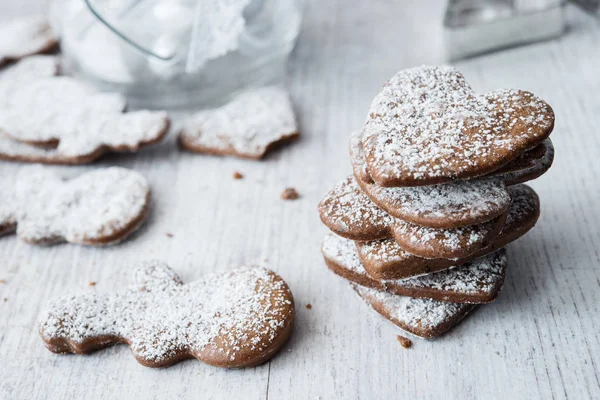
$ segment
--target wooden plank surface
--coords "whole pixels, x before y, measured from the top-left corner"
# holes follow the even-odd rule
[[[475,89],[482,91],[505,87],[529,89],[547,100],[555,109],[557,120],[553,139],[558,154],[551,172],[531,184],[542,199],[542,214],[536,229],[509,247],[510,267],[504,290],[497,302],[482,307],[446,336],[433,342],[416,340],[412,350],[402,349],[395,338],[400,331],[363,305],[347,285],[325,269],[318,247],[325,232],[315,209],[321,195],[350,172],[347,150],[347,135],[361,126],[372,98],[383,82],[397,70],[414,65],[444,63],[441,22],[445,1],[326,0],[306,2],[302,32],[290,66],[290,87],[297,104],[304,139],[260,162],[201,156],[178,152],[172,133],[166,142],[135,156],[113,156],[87,167],[53,167],[69,176],[101,166],[119,165],[140,171],[152,182],[155,204],[150,220],[138,234],[120,246],[101,250],[65,244],[46,248],[29,246],[12,237],[0,238],[0,302],[0,399],[216,398],[321,399],[341,398],[472,399],[600,399],[600,160],[600,21],[568,7],[569,32],[560,40],[514,49],[457,63]],[[297,302],[297,325],[292,339],[270,363],[249,370],[219,370],[193,360],[160,371],[139,366],[125,346],[117,346],[85,357],[53,355],[45,349],[36,332],[36,318],[46,299],[75,292],[104,292],[124,288],[133,265],[150,258],[164,259],[188,281],[209,272],[230,270],[242,264],[261,263],[279,272],[291,286]],[[35,9],[40,1],[0,2],[0,19]],[[279,194],[287,186],[297,187],[303,198],[292,202],[280,201]],[[0,162],[2,176],[14,176],[22,165]],[[247,177],[240,181],[232,179],[233,171],[240,171]]]

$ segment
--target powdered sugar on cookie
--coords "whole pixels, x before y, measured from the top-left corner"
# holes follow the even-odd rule
[[[52,77],[58,74],[59,70],[59,64],[57,58],[53,56],[31,56],[13,65],[0,69],[0,109],[4,110],[9,107],[14,97],[18,95],[19,91],[24,87],[30,83],[42,79]]]
[[[384,188],[373,185],[369,186],[368,191],[380,206],[386,205],[385,209],[393,215],[405,220],[434,228],[448,228],[475,224],[484,222],[500,215],[506,211],[510,204],[510,198],[502,182],[492,179],[479,180],[462,183],[455,182],[443,184],[410,188]]]
[[[335,262],[356,274],[367,275],[357,256],[355,243],[351,240],[343,238],[333,234],[327,234],[323,240],[321,247],[321,250],[324,257]]]
[[[385,240],[364,241],[357,244],[357,248],[360,255],[364,262],[377,265],[384,264],[397,264],[410,263],[420,258],[409,253],[403,250],[394,239],[383,239]]]
[[[390,227],[393,223],[394,219],[374,204],[360,189],[356,183],[355,178],[351,176],[336,185],[322,200],[319,204],[319,212],[323,223],[340,236],[355,240],[371,240],[390,237]]]
[[[508,189],[512,199],[512,203],[507,216],[505,224],[501,232],[490,245],[464,258],[455,260],[439,258],[427,259],[415,256],[404,250],[395,239],[356,242],[358,256],[369,274],[379,279],[402,279],[419,274],[417,272],[429,273],[465,263],[477,257],[481,257],[509,244],[523,235],[534,226],[539,215],[540,208],[538,196],[531,188],[525,185],[517,185]]]
[[[433,228],[451,228],[482,223],[503,214],[508,208],[510,204],[510,198],[501,179],[486,178],[462,181],[455,181],[450,183],[425,186],[387,188],[374,184],[368,175],[361,142],[362,134],[354,134],[350,139],[351,158],[357,182],[374,203],[389,214],[393,216],[412,223]]]
[[[405,222],[397,219],[393,228],[394,236],[400,247],[414,255],[426,258],[464,258],[488,246],[500,234],[506,219],[506,214],[481,224],[449,229],[437,229],[425,227]]]
[[[256,267],[241,268],[225,274],[210,274],[197,281],[184,285],[176,274],[162,262],[154,261],[145,263],[135,271],[133,284],[126,292],[101,295],[92,294],[64,297],[51,302],[40,318],[40,333],[48,348],[54,352],[88,353],[98,348],[121,342],[127,342],[137,360],[147,366],[167,366],[183,359],[193,357],[212,365],[231,367],[251,366],[266,361],[278,350],[290,334],[294,318],[294,306],[292,294],[283,280],[272,271]]]
[[[120,242],[140,227],[148,215],[150,204],[150,186],[146,179],[136,172],[116,167],[95,170],[65,182],[42,166],[32,166],[22,170],[15,185],[3,184],[6,188],[9,197],[15,200],[11,203],[3,202],[13,217],[19,238],[33,244],[51,244],[59,242],[65,242],[93,245],[108,245]]]
[[[57,38],[52,32],[47,20],[42,16],[28,16],[0,23],[0,61],[0,65],[8,61],[14,61],[30,55],[47,52],[53,49],[57,44]]]
[[[554,113],[548,104],[530,93],[517,90],[502,90],[484,94],[476,94],[468,85],[462,74],[450,67],[420,67],[401,71],[391,78],[374,100],[364,129],[363,144],[369,172],[373,179],[382,186],[411,186],[441,183],[457,178],[469,178],[488,174],[540,143],[550,134],[554,125]]]
[[[73,163],[88,162],[98,157],[106,151],[135,151],[145,145],[157,142],[165,135],[169,125],[169,120],[165,112],[138,111],[122,114],[126,101],[120,94],[100,93],[82,82],[70,77],[54,77],[34,81],[12,93],[12,98],[4,103],[0,119],[0,134],[5,135],[0,140],[0,158],[53,163]],[[50,149],[41,148],[56,142],[58,147]]]
[[[495,297],[504,280],[507,260],[505,250],[503,249],[463,265],[456,265],[444,271],[429,274],[405,279],[376,281],[367,274],[358,257],[355,245],[352,241],[330,234],[325,237],[322,247],[323,254],[326,259],[349,271],[362,277],[368,282],[373,281],[374,286],[369,286],[376,289],[380,285],[394,293],[405,292],[412,297],[420,297],[437,296],[441,302],[450,296],[458,296],[466,299],[479,298],[489,301]],[[463,301],[474,303],[479,301]],[[422,290],[419,296],[417,290]]]
[[[432,338],[440,335],[456,324],[469,312],[474,309],[474,305],[443,302],[427,299],[422,299],[396,295],[354,285],[355,290],[364,301],[379,313],[402,329],[410,333],[423,338]]]
[[[471,262],[457,266],[449,270],[433,273],[425,276],[392,282],[415,288],[426,288],[459,293],[464,294],[489,293],[498,288],[503,282],[507,263],[506,251],[502,249]]]
[[[186,121],[180,136],[180,142],[183,147],[189,150],[204,153],[222,155],[231,155],[248,158],[257,159],[263,157],[274,145],[294,139],[299,136],[297,123],[290,97],[286,90],[277,86],[270,86],[245,92],[223,107],[199,112]]]
[[[454,258],[463,257],[489,244],[499,233],[502,228],[507,212],[489,221],[479,224],[459,228],[441,229],[429,228],[417,225],[392,217],[373,203],[358,186],[354,177],[350,176],[331,190],[319,204],[319,210],[322,222],[335,233],[343,237],[354,240],[374,240],[394,237],[405,250],[413,254],[427,258]]]

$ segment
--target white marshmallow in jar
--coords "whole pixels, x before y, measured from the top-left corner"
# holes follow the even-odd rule
[[[298,0],[55,0],[51,7],[52,23],[61,38],[61,46],[67,70],[92,82],[102,90],[117,91],[126,95],[132,107],[147,108],[191,109],[215,107],[224,104],[241,91],[283,80],[289,55],[293,48],[299,31],[301,19]]]

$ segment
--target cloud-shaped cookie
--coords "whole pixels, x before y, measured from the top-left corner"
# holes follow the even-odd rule
[[[126,292],[101,295],[91,294],[59,298],[49,304],[40,317],[40,334],[48,349],[56,353],[71,353],[84,354],[119,343],[127,343],[138,362],[148,367],[164,367],[192,357],[211,365],[223,367],[249,367],[267,361],[280,349],[292,332],[294,320],[294,303],[292,293],[283,279],[271,271],[258,267],[244,267],[228,273],[211,274],[188,284],[183,284],[179,277],[163,262],[153,261],[142,264],[134,273],[133,283]]]
[[[42,16],[35,15],[9,20],[0,24],[0,66],[8,62],[15,61],[34,54],[45,53],[49,52],[55,49],[57,45],[57,38],[52,32],[47,20]]]
[[[34,60],[25,60],[0,72],[0,123],[0,159],[57,164],[78,164],[92,162],[107,152],[132,152],[162,140],[170,126],[166,112],[138,111],[123,113],[127,103],[122,95],[114,93],[101,93],[85,83],[74,78],[62,76],[48,76],[50,70],[41,68],[49,62],[45,58],[40,57]],[[25,72],[32,69],[45,72],[31,76]]]
[[[0,186],[3,196],[0,202],[0,234],[17,233],[18,237],[32,244],[46,245],[62,242],[99,246],[115,244],[123,240],[138,229],[146,220],[150,210],[151,192],[149,183],[142,175],[134,171],[116,167],[95,170],[65,182],[42,166],[33,166],[23,169],[15,183],[7,177],[0,178]]]

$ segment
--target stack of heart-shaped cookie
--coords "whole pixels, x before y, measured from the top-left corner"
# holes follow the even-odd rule
[[[448,330],[479,304],[488,303],[496,298],[503,286],[507,265],[505,246],[521,236],[534,226],[539,215],[539,199],[534,190],[520,183],[539,177],[549,169],[555,152],[549,137],[554,125],[554,113],[549,105],[529,92],[517,90],[503,90],[480,94],[473,91],[459,72],[451,67],[420,67],[398,72],[373,100],[364,129],[350,137],[350,154],[354,174],[333,188],[319,204],[320,218],[332,232],[323,242],[322,251],[329,269],[350,281],[361,298],[379,313],[406,331],[420,337],[432,338]]]

